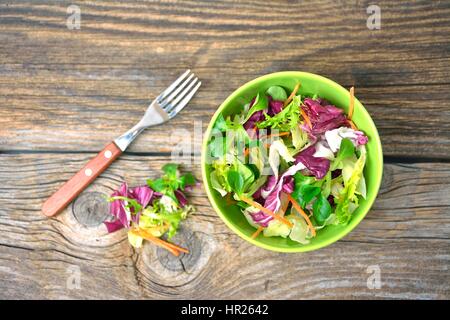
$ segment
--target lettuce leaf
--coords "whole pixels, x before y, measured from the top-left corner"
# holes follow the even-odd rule
[[[268,237],[279,236],[285,238],[290,234],[291,230],[289,226],[288,226],[284,223],[278,220],[271,220],[268,225],[263,231],[264,236]]]
[[[131,222],[137,222],[143,209],[153,200],[157,197],[152,189],[147,186],[140,186],[132,188],[129,188],[127,184],[123,183],[118,190],[113,192],[111,196],[107,199],[110,203],[110,214],[114,216],[115,220],[111,222],[105,222],[106,227],[110,233],[115,231],[121,229],[120,224],[127,229],[131,224]]]
[[[301,96],[295,96],[289,105],[285,107],[282,111],[278,113],[273,116],[265,115],[265,120],[256,125],[259,128],[266,128],[277,129],[281,131],[289,131],[295,127],[299,121],[300,112]]]
[[[224,185],[226,185],[226,184],[224,180],[220,181],[219,179],[223,178],[223,175],[220,176],[218,175],[216,170],[215,170],[211,172],[210,177],[211,185],[213,188],[214,189],[220,193],[223,198],[229,191],[225,189]]]
[[[242,124],[246,123],[252,115],[256,112],[261,111],[268,108],[268,99],[266,95],[258,93],[254,100],[254,101],[242,122]]]
[[[320,141],[315,144],[315,148],[316,150],[313,156],[319,158],[325,158],[331,161],[332,160],[334,160],[334,154],[332,150],[326,146],[324,142]]]
[[[343,138],[345,139],[341,139],[339,150],[331,166],[331,171],[333,171],[337,169],[343,169],[344,165],[344,161],[349,158],[352,157],[356,159],[354,156],[355,150],[354,146],[351,140],[347,138]]]
[[[231,155],[242,155],[243,147],[244,146],[250,143],[251,139],[245,128],[241,123],[242,119],[240,115],[236,115],[234,118],[228,117],[224,119],[220,116],[216,122],[215,126],[218,120],[221,125],[217,125],[218,129],[214,131],[208,144],[208,157],[213,158],[210,160],[217,159],[222,159]]]
[[[128,232],[128,240],[131,245],[135,248],[141,248],[144,239],[142,237],[138,236],[131,232]]]
[[[161,198],[155,201],[143,211],[139,223],[139,227],[149,232],[155,236],[160,236],[167,232],[168,240],[175,235],[179,227],[181,221],[187,218],[187,215],[195,209],[190,205],[186,205],[182,208],[179,207],[171,197],[163,196]]]
[[[249,197],[258,198],[261,196],[257,194],[260,189],[261,191],[261,187],[267,182],[269,176],[263,175],[259,177],[247,188],[243,194],[243,195]]]
[[[351,217],[352,212],[357,209],[358,203],[358,198],[356,192],[357,187],[361,180],[363,176],[363,170],[365,165],[366,159],[366,150],[363,145],[360,149],[360,156],[355,163],[352,173],[348,181],[344,181],[344,188],[335,199],[336,207],[335,213],[338,220],[340,224],[347,224]]]
[[[298,125],[293,127],[290,131],[291,131],[292,139],[292,144],[294,148],[294,154],[301,150],[308,142],[308,137],[305,131],[301,130],[299,126]]]
[[[290,215],[286,217],[292,224],[293,222],[293,226],[289,235],[289,238],[294,241],[298,242],[304,245],[310,243],[309,238],[311,237],[308,226],[304,219],[300,217],[293,214]]]
[[[214,161],[212,165],[213,169],[210,176],[212,187],[223,196],[230,192],[234,192],[238,195],[248,192],[252,187],[256,180],[255,175],[251,168],[247,165],[243,163],[234,155],[232,163],[228,163],[228,161]]]
[[[264,174],[264,171],[266,167],[264,154],[262,150],[263,146],[262,144],[256,144],[258,145],[249,147],[249,161],[248,159],[249,164],[254,165],[258,171],[258,175],[260,176]]]
[[[364,134],[362,131],[358,131],[351,128],[344,127],[341,127],[325,132],[325,138],[330,149],[335,153],[340,147],[343,139],[349,139],[353,144],[356,147],[360,145],[364,145],[368,142],[368,138]]]

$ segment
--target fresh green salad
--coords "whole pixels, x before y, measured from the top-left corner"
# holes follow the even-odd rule
[[[164,174],[159,178],[154,180],[150,179],[147,180],[147,185],[138,186],[130,188],[125,181],[118,190],[114,191],[108,199],[110,203],[110,213],[113,217],[112,221],[105,221],[104,223],[109,233],[125,228],[128,230],[128,237],[130,244],[136,248],[141,248],[144,239],[166,249],[177,256],[182,252],[189,253],[187,249],[178,246],[160,238],[166,234],[169,241],[176,233],[182,220],[185,220],[190,212],[194,210],[193,206],[189,204],[185,192],[190,190],[196,183],[194,176],[190,173],[181,174],[176,164],[169,163],[162,167]]]
[[[353,212],[358,208],[360,199],[366,197],[366,185],[363,173],[366,160],[366,145],[369,139],[362,131],[358,130],[352,120],[354,100],[353,87],[350,91],[350,102],[348,114],[317,95],[298,95],[299,83],[291,93],[281,86],[273,86],[259,93],[246,104],[242,106],[237,114],[227,116],[219,115],[214,125],[208,147],[209,162],[212,168],[210,179],[212,187],[225,198],[228,204],[234,204],[238,206],[250,225],[256,228],[252,238],[260,236],[270,237],[277,236],[291,239],[302,244],[307,244],[320,230],[328,225],[345,225],[351,220]]]

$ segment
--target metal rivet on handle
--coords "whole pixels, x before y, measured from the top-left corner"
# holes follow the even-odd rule
[[[113,153],[109,150],[107,150],[104,152],[104,156],[108,159],[111,158],[112,154]]]
[[[85,170],[85,175],[89,177],[90,176],[91,176],[93,172],[92,171],[92,170],[88,168],[88,169]]]

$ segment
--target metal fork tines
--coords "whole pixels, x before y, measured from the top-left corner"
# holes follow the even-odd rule
[[[188,103],[201,86],[201,82],[189,69],[180,76],[166,89],[157,96],[149,106],[141,120],[131,129],[114,141],[123,152],[139,133],[148,127],[164,123],[177,115]]]

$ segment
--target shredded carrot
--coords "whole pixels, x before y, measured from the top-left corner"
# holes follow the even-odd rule
[[[270,144],[266,143],[264,145],[265,148],[270,148]]]
[[[286,211],[289,205],[289,201],[285,201],[283,206],[281,208],[279,212],[277,213],[280,214],[282,216],[284,216],[284,214]],[[280,200],[283,196],[286,197],[287,197],[287,194],[283,193],[282,193],[280,197]]]
[[[254,239],[263,231],[264,227],[260,226],[252,235],[251,238]]]
[[[268,137],[271,136],[276,136],[280,137],[281,136],[285,136],[290,134],[290,132],[281,132],[279,133],[275,133],[268,135]]]
[[[153,242],[153,243],[162,247],[169,251],[176,256],[179,256],[180,252],[189,253],[187,249],[180,247],[172,243],[163,240],[159,238],[154,236],[142,229],[137,228],[139,229],[135,229],[131,230],[132,234],[139,236],[149,241]]]
[[[243,153],[245,157],[249,155],[250,151],[250,149],[248,148],[244,148],[244,153]]]
[[[355,124],[354,124],[352,120],[348,120],[352,129],[354,130],[358,130],[358,129]]]
[[[138,229],[141,235],[145,235],[147,237],[152,237],[170,247],[181,252],[185,253],[189,253],[189,250],[179,246],[175,244],[161,239],[153,236],[144,230],[142,229]]]
[[[351,119],[352,119],[354,108],[354,87],[351,87],[350,90],[350,100],[349,105],[348,118]]]
[[[140,233],[139,231],[135,230],[131,230],[130,232],[136,236],[138,236],[143,238],[154,243],[155,244],[167,250],[176,256],[179,256],[180,252],[176,250],[162,242],[160,242],[154,239],[158,239],[155,237],[149,237],[146,235]]]
[[[283,217],[289,205],[289,201],[285,201],[283,205],[277,213],[280,217]],[[251,238],[254,239],[263,231],[264,227],[260,226],[252,235]],[[288,196],[284,193],[282,193],[282,195],[280,198],[284,195],[284,196]]]
[[[281,132],[279,133],[274,133],[266,135],[260,137],[260,139],[272,137],[278,137],[290,135],[290,132]]]
[[[310,120],[308,116],[305,111],[304,111],[301,107],[300,112],[305,121],[309,127],[311,129],[312,129],[312,125]]]
[[[292,223],[285,218],[280,216],[276,214],[270,210],[262,206],[258,203],[250,199],[245,197],[241,197],[240,199],[250,205],[256,208],[274,218],[284,223],[290,227],[294,226],[292,224]]]
[[[299,89],[301,84],[299,83],[297,83],[289,97],[285,100],[284,105],[285,108],[292,100],[296,94]]]
[[[317,235],[316,234],[316,231],[310,220],[308,216],[303,210],[299,204],[293,199],[291,195],[288,195],[288,199],[289,199],[293,206],[299,214],[301,214],[306,221],[310,229],[313,236]]]

